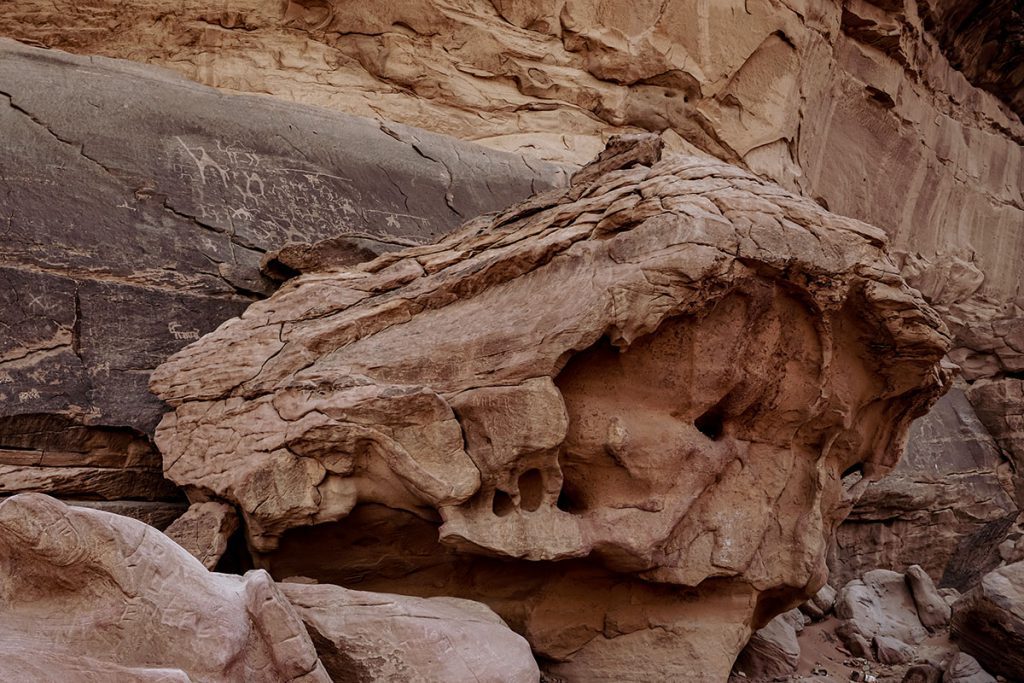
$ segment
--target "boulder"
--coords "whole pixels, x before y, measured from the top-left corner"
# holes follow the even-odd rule
[[[329,585],[309,585],[285,582],[279,587],[303,620],[331,680],[360,682],[389,681],[397,683],[417,681],[478,681],[482,683],[536,683],[540,676],[537,664],[525,639],[511,631],[495,613],[484,605],[473,601],[439,597],[430,599],[356,591]]]
[[[230,95],[189,81],[166,70],[118,60],[77,56],[0,39],[0,316],[4,331],[0,338],[0,496],[39,490],[69,501],[91,501],[165,526],[188,505],[178,488],[165,481],[150,437],[165,408],[146,388],[150,371],[170,355],[274,290],[276,283],[259,272],[264,253],[292,243],[347,238],[363,246],[363,255],[434,240],[470,217],[495,210],[567,179],[561,168],[418,130],[259,97]]]
[[[987,573],[978,586],[964,594],[953,606],[950,626],[951,636],[964,652],[976,658],[987,670],[1015,681],[1024,680],[1024,588],[1024,562],[1018,562]]]
[[[807,601],[801,605],[799,609],[806,615],[813,620],[817,621],[822,619],[830,613],[833,609],[837,595],[836,589],[829,584],[826,583]]]
[[[937,632],[943,630],[948,626],[951,612],[950,607],[938,592],[930,576],[919,565],[913,565],[906,570],[905,577],[917,609],[918,616],[922,624],[931,632]]]
[[[848,633],[857,634],[869,642],[876,636],[890,637],[908,644],[915,645],[923,641],[927,635],[927,631],[919,619],[917,608],[910,590],[902,574],[880,569],[865,573],[863,577],[850,582],[840,590],[835,608],[836,616],[843,620]]]
[[[745,679],[755,681],[771,681],[795,672],[799,663],[800,655],[800,648],[794,621],[789,612],[774,618],[765,626],[755,632],[737,658],[733,670],[744,674]]]
[[[901,453],[906,429],[946,388],[944,327],[916,291],[902,283],[878,229],[837,215],[735,167],[700,157],[650,155],[651,137],[612,144],[598,174],[580,173],[569,190],[537,196],[496,216],[471,221],[437,245],[395,251],[351,268],[309,273],[290,279],[271,297],[174,355],[152,375],[151,387],[172,408],[156,431],[168,478],[238,506],[257,563],[279,576],[300,575],[364,590],[424,595],[447,594],[484,601],[527,639],[554,675],[587,680],[623,680],[624,676],[721,681],[754,628],[805,600],[824,582],[827,539],[867,483],[890,471]]]
[[[919,663],[912,666],[907,669],[901,683],[942,683],[943,670],[935,665],[928,663]]]
[[[944,673],[943,683],[996,683],[996,679],[984,670],[975,658],[965,653],[957,653],[950,661]]]
[[[238,517],[233,508],[223,503],[212,501],[192,504],[186,512],[163,531],[169,537],[195,557],[208,569],[214,569],[227,549],[229,537],[237,530],[239,522]]]
[[[164,535],[141,522],[102,511],[71,507],[43,494],[21,494],[0,501],[0,602],[5,616],[0,624],[0,678],[6,681],[45,680],[245,681],[327,683],[328,678],[297,614],[266,573],[257,569],[243,577],[210,573],[202,564]]]
[[[915,650],[908,644],[898,639],[882,635],[876,635],[873,640],[875,659],[880,663],[886,665],[896,665],[905,663],[914,659],[915,655]]]

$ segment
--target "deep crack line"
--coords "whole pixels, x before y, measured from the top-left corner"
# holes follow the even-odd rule
[[[11,109],[20,113],[29,119],[33,123],[43,129],[54,139],[63,144],[72,147],[82,157],[97,167],[123,187],[124,183],[113,171],[98,160],[84,152],[84,144],[63,138],[54,131],[44,122],[32,113],[15,102],[13,95],[0,90],[0,94],[7,98],[9,105]]]

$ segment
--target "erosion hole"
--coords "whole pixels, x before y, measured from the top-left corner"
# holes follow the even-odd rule
[[[541,472],[537,469],[530,469],[520,475],[518,482],[520,497],[520,508],[527,511],[534,511],[539,508],[543,499],[544,489],[544,484]]]
[[[514,511],[514,505],[510,495],[501,490],[495,490],[492,505],[492,509],[495,515],[502,517],[509,515]]]
[[[718,440],[723,435],[724,429],[723,417],[720,405],[716,405],[708,410],[697,418],[694,422],[695,427],[704,435],[713,440]]]

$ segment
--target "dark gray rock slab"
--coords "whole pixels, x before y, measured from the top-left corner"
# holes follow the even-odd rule
[[[0,39],[0,450],[11,447],[7,435],[19,442],[18,449],[42,453],[58,431],[74,424],[92,430],[123,427],[146,439],[165,409],[148,391],[148,375],[164,358],[242,312],[252,300],[268,295],[277,283],[259,272],[262,258],[285,245],[348,236],[374,254],[400,245],[430,243],[468,219],[502,209],[536,191],[566,183],[566,170],[407,127],[264,98],[226,94],[153,67],[104,58],[75,56]],[[6,463],[22,486],[34,479],[18,463]],[[45,426],[37,440],[19,427],[26,419]],[[91,446],[63,448],[88,460]],[[95,500],[109,500],[107,488]],[[88,501],[90,491],[74,490]]]

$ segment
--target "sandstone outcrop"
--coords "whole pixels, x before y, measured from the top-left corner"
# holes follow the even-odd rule
[[[151,387],[173,407],[156,432],[169,479],[238,505],[258,561],[279,576],[297,575],[389,592],[456,595],[485,601],[528,640],[554,673],[602,681],[657,675],[722,681],[751,631],[815,593],[824,582],[827,539],[867,483],[890,471],[900,454],[908,426],[947,386],[939,361],[948,343],[941,322],[899,276],[878,229],[841,217],[735,167],[704,158],[658,155],[649,138],[617,141],[595,168],[581,171],[570,190],[538,196],[492,219],[472,221],[436,245],[392,252],[360,266],[304,274],[170,359],[153,374]],[[298,549],[313,543],[317,557]]]
[[[333,681],[388,681],[394,683],[445,681],[476,681],[480,683],[538,683],[539,672],[528,643],[509,629],[495,613],[480,603],[452,598],[421,598],[353,591],[336,586],[284,582],[279,586],[305,623],[327,672]]]
[[[985,575],[978,586],[962,596],[953,606],[951,625],[952,636],[964,652],[976,658],[987,671],[1007,677],[1011,681],[1024,681],[1024,561],[999,568]]]
[[[734,671],[743,673],[742,678],[754,681],[773,681],[791,674],[796,671],[800,655],[800,648],[797,639],[798,629],[796,623],[803,627],[802,617],[794,618],[792,611],[777,616],[766,625],[753,634],[734,664]]]
[[[0,678],[6,681],[55,680],[233,681],[325,683],[329,680],[297,614],[266,573],[258,570],[243,577],[211,573],[185,551],[145,523],[101,511],[71,507],[42,494],[22,494],[0,501],[0,603],[4,607],[0,628]]]
[[[966,590],[1001,562],[998,549],[1018,512],[1014,481],[1005,456],[985,427],[962,389],[953,388],[935,404],[928,414],[912,424],[906,450],[893,472],[865,489],[846,522],[838,529],[830,563],[830,582],[838,587],[870,570],[879,567],[902,572],[912,565],[919,565],[941,586]]]
[[[110,0],[87,0],[71,12],[58,11],[47,0],[23,0],[0,8],[0,33],[81,53],[107,55],[167,66],[197,81],[229,91],[265,93],[375,118],[390,119],[540,158],[581,164],[599,150],[609,133],[643,129],[657,131],[674,151],[699,150],[741,165],[835,211],[877,225],[889,235],[905,276],[943,316],[954,336],[953,356],[969,381],[1023,372],[1024,282],[1019,264],[1024,260],[1024,126],[1021,120],[1021,12],[1010,0],[955,2],[951,0],[717,0],[708,4],[679,0],[612,3],[605,0],[421,0],[399,3],[239,0],[215,11],[199,0],[145,0],[115,7]],[[939,581],[952,549],[985,553],[999,538],[993,507],[983,512],[970,491],[964,507],[942,495],[927,501],[911,476],[864,500],[837,559],[840,584],[877,565],[900,570],[918,561]],[[942,537],[926,559],[901,538],[925,538],[940,529]],[[913,510],[871,509],[891,492],[913,503]],[[957,568],[949,580],[965,588],[981,575]],[[978,476],[983,490],[991,490],[992,472]],[[344,258],[364,249],[353,237]]]
[[[292,242],[347,237],[371,251],[432,241],[469,217],[496,210],[565,179],[559,168],[428,133],[264,98],[227,95],[164,70],[116,60],[81,57],[0,40],[0,360],[0,496],[36,490],[142,519],[163,528],[186,508],[179,490],[162,479],[160,457],[148,440],[164,409],[146,388],[149,372],[168,356],[273,290],[276,284],[259,273],[264,253]]]

